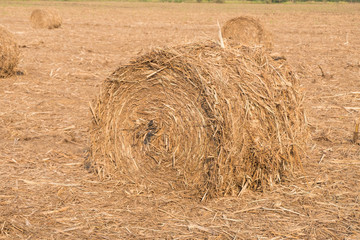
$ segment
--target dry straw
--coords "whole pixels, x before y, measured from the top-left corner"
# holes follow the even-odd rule
[[[13,34],[8,31],[4,28],[0,26],[0,78],[4,78],[14,74],[15,70],[16,67],[19,61],[19,48],[16,42],[15,41]]]
[[[266,31],[260,22],[256,19],[252,17],[246,16],[242,16],[240,17],[234,18],[227,21],[224,25],[222,29],[222,36],[227,39],[237,44],[240,44],[248,46],[263,46],[270,51],[272,48],[272,36],[270,32]]]
[[[155,50],[134,60],[118,69],[104,81],[101,93],[91,109],[93,116],[93,124],[91,128],[91,150],[90,163],[101,177],[118,177],[136,184],[156,185],[160,184],[170,186],[174,189],[189,189],[195,191],[201,197],[212,197],[226,195],[238,195],[243,188],[261,189],[271,183],[280,181],[283,176],[297,165],[301,165],[300,161],[306,136],[305,119],[297,79],[284,60],[275,61],[264,52],[262,48],[224,48],[213,42],[204,42],[171,48]]]
[[[62,19],[59,13],[54,9],[37,9],[32,12],[30,19],[32,28],[45,28],[49,29],[58,28],[60,27],[62,23]]]

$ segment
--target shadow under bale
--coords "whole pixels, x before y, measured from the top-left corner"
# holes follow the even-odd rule
[[[34,28],[44,28],[51,29],[58,28],[61,26],[62,22],[62,18],[58,12],[54,9],[37,9],[32,12],[32,13],[30,17],[31,26]]]
[[[14,38],[13,34],[4,28],[0,26],[0,78],[4,78],[12,75],[15,73],[15,69],[18,64],[19,60],[19,48]]]
[[[222,35],[225,39],[229,40],[235,44],[239,44],[244,45],[251,47],[258,46],[262,46],[266,48],[264,49],[272,50],[273,43],[272,42],[272,36],[270,32],[266,31],[260,22],[256,19],[252,17],[246,16],[242,16],[240,17],[234,18],[227,21],[222,28]]]
[[[132,183],[156,186],[167,185],[174,189],[194,191],[201,198],[229,195],[238,195],[243,188],[261,189],[273,182],[279,182],[285,174],[301,164],[300,160],[307,135],[305,117],[302,104],[302,95],[299,91],[297,79],[285,61],[275,61],[259,48],[222,48],[216,43],[209,41],[153,51],[132,61],[127,65],[121,67],[105,80],[95,106],[91,108],[93,116],[93,123],[91,129],[91,154],[89,160],[93,167],[102,178],[113,177],[124,179]]]

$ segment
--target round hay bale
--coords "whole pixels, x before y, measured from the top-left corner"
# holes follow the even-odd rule
[[[103,178],[116,176],[133,183],[155,185],[169,185],[174,189],[182,189],[193,190],[202,197],[210,197],[228,195],[236,195],[245,188],[261,189],[272,182],[277,182],[295,166],[301,165],[300,160],[306,137],[305,118],[297,79],[289,69],[285,61],[275,61],[259,48],[222,48],[215,42],[204,42],[171,48],[155,50],[132,61],[127,65],[121,67],[105,80],[100,94],[91,108],[93,119],[91,130],[91,151],[89,159],[85,166],[90,166]]]
[[[269,50],[273,49],[272,48],[272,37],[270,33],[266,31],[260,22],[256,19],[252,17],[246,16],[242,16],[240,17],[234,18],[227,21],[222,28],[222,34],[223,38],[230,40],[236,44],[240,44],[248,46],[262,46]]]
[[[4,78],[14,74],[15,70],[16,67],[19,61],[19,48],[16,42],[15,41],[13,34],[1,26],[0,27],[0,78]]]
[[[58,28],[61,26],[62,22],[62,18],[56,9],[37,9],[32,12],[30,19],[32,28],[45,28],[49,29]]]

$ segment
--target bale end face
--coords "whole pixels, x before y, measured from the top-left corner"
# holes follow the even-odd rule
[[[272,50],[273,45],[272,40],[272,36],[270,32],[266,31],[261,23],[256,19],[252,17],[246,16],[242,16],[240,17],[234,18],[227,21],[222,28],[222,36],[229,41],[236,45],[240,45],[239,44],[252,47],[257,46],[261,46],[268,50]]]
[[[15,73],[15,69],[19,61],[19,48],[17,44],[13,35],[8,31],[4,28],[0,26],[0,78],[4,78],[12,75]]]
[[[284,61],[275,61],[265,52],[257,48],[221,48],[217,43],[206,42],[153,51],[136,59],[129,64],[121,67],[104,81],[102,91],[91,110],[93,117],[93,124],[91,128],[91,164],[101,177],[113,177],[125,179],[137,184],[148,184],[153,186],[170,185],[174,189],[190,189],[196,191],[199,197],[212,197],[237,194],[246,187],[257,189],[264,188],[272,182],[280,181],[282,177],[299,164],[307,133],[301,93],[299,92],[297,79]]]
[[[51,29],[58,28],[61,26],[62,22],[62,18],[59,13],[59,12],[54,9],[37,9],[32,12],[32,13],[30,17],[31,26],[34,28],[44,28]]]

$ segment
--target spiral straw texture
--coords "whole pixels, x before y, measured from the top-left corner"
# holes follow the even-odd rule
[[[91,155],[89,159],[92,166],[101,177],[120,177],[133,183],[170,185],[174,189],[192,189],[203,198],[227,195],[237,195],[243,188],[261,189],[271,182],[278,182],[286,172],[291,172],[294,166],[301,165],[302,149],[306,140],[306,121],[302,105],[302,97],[296,77],[284,61],[274,61],[262,49],[245,47],[235,48],[221,48],[217,43],[209,41],[170,48],[155,50],[134,60],[118,69],[104,81],[101,92],[92,109],[93,119],[91,130]]]

